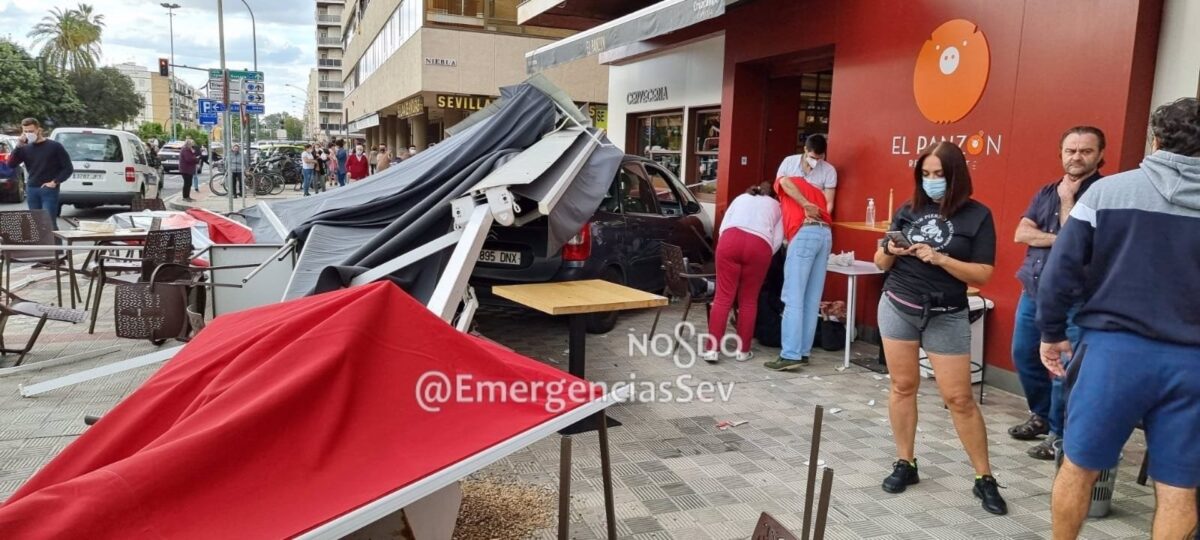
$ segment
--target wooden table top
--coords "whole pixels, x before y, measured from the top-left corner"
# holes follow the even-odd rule
[[[835,222],[834,225],[840,227],[857,230],[872,232],[885,233],[889,230],[890,222],[881,222],[877,221],[874,225],[869,225],[865,222]]]
[[[111,232],[98,232],[78,230],[68,230],[64,231],[54,231],[54,235],[59,238],[69,242],[78,241],[105,241],[128,240],[138,240],[147,238],[148,232],[144,231],[140,232],[123,232],[119,231]]]
[[[664,306],[669,302],[665,297],[602,280],[573,281],[495,286],[491,291],[498,296],[551,315],[568,315],[636,309]]]

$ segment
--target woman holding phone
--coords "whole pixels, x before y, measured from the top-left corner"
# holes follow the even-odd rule
[[[915,444],[917,413],[916,395],[920,380],[919,349],[924,348],[936,374],[936,382],[975,472],[973,494],[982,501],[983,510],[1000,515],[1008,512],[990,468],[985,422],[972,396],[967,286],[985,284],[993,274],[995,254],[995,228],[990,209],[972,198],[972,185],[964,154],[958,146],[944,141],[921,152],[914,169],[914,192],[912,198],[895,212],[890,233],[873,257],[878,268],[889,271],[878,308],[878,322],[891,379],[889,414],[898,455],[891,474],[881,486],[888,493],[899,493],[919,481]]]

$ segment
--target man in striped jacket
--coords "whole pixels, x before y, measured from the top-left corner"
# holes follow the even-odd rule
[[[1092,485],[1100,472],[1116,466],[1124,445],[1139,421],[1145,426],[1150,475],[1155,479],[1157,502],[1152,538],[1192,539],[1197,525],[1196,489],[1200,482],[1200,302],[1200,118],[1200,99],[1184,98],[1157,109],[1151,119],[1155,151],[1135,169],[1100,180],[1075,204],[1051,251],[1038,291],[1038,325],[1042,333],[1041,360],[1055,377],[1065,377],[1061,359],[1072,352],[1066,334],[1068,310],[1082,299],[1074,320],[1082,332],[1079,356],[1070,369],[1078,372],[1067,406],[1064,446],[1066,457],[1054,485],[1052,499],[1053,539],[1075,539],[1089,507]]]

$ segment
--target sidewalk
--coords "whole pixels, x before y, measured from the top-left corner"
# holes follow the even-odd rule
[[[226,215],[229,211],[229,204],[227,196],[220,196],[213,194],[207,183],[208,179],[204,178],[199,192],[192,192],[193,202],[182,201],[182,193],[177,193],[164,198],[164,203],[169,210],[184,211],[193,208],[201,208]],[[233,208],[235,212],[251,207],[261,201],[277,201],[298,198],[303,195],[301,191],[295,190],[293,184],[287,184],[281,194],[258,197],[251,192],[246,193],[247,197],[234,199]]]

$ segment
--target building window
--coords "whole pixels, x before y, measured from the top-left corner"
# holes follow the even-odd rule
[[[358,79],[360,84],[368,78],[419,29],[423,21],[422,0],[403,0],[393,13],[385,25],[366,50],[358,65]]]
[[[637,153],[658,163],[679,177],[682,158],[683,144],[683,112],[671,112],[635,116],[634,121],[629,124],[637,127],[635,148]]]

